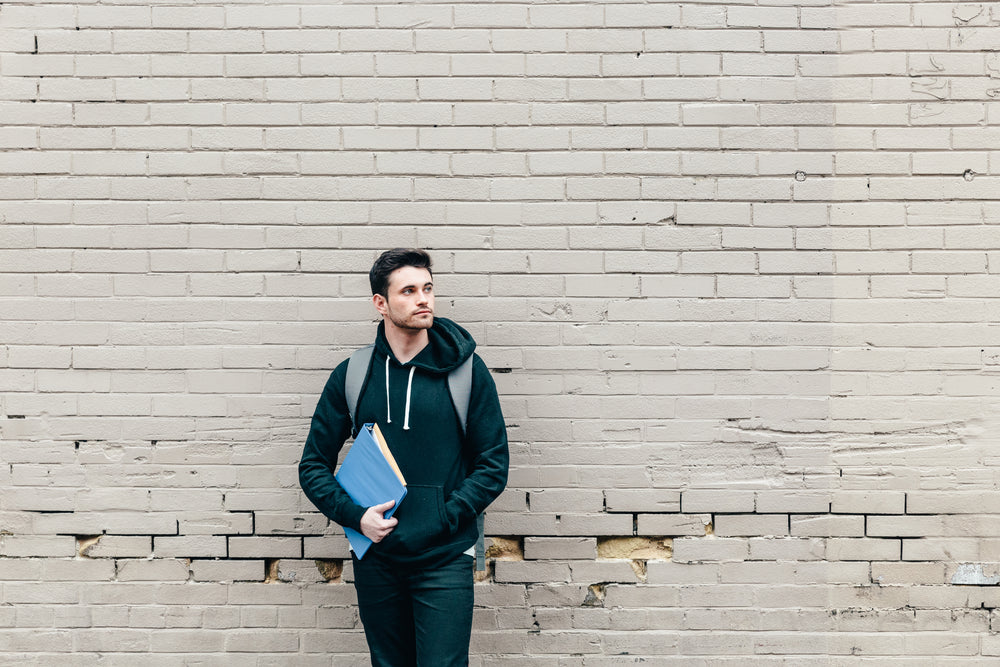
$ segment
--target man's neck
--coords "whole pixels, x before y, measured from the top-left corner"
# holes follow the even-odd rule
[[[387,342],[397,360],[401,363],[406,363],[413,359],[429,342],[428,329],[404,329],[397,327],[390,322],[386,320],[384,330]]]

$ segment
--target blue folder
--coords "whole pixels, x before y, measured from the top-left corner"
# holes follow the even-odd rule
[[[383,514],[386,519],[390,517],[407,493],[406,483],[376,424],[368,423],[362,426],[336,475],[336,479],[356,504],[367,508],[395,499],[395,505]],[[357,558],[361,559],[373,543],[370,539],[352,528],[344,527],[345,533]]]

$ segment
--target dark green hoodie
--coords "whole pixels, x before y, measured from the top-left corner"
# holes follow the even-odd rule
[[[435,317],[427,346],[405,365],[397,361],[384,335],[384,324],[379,324],[372,361],[363,386],[356,416],[357,424],[377,422],[406,480],[408,493],[393,515],[400,521],[391,534],[371,548],[391,560],[425,563],[466,551],[477,537],[476,518],[505,488],[509,461],[506,431],[493,379],[479,355],[475,355],[467,433],[464,439],[447,383],[447,374],[474,353],[475,342],[467,331],[448,319]],[[333,476],[341,448],[353,431],[344,393],[346,359],[331,373],[316,408],[299,467],[300,484],[309,499],[323,513],[338,524],[360,530],[360,520],[366,509],[354,503]]]

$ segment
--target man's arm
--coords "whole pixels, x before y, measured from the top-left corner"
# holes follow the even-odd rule
[[[509,464],[509,456],[506,429],[495,384],[485,364],[477,355],[474,359],[472,387],[465,444],[470,460],[470,471],[465,480],[456,488],[445,502],[445,511],[451,532],[456,532],[462,524],[473,521],[503,490],[506,484]]]
[[[336,368],[327,381],[313,416],[309,433],[298,468],[300,485],[309,500],[326,516],[342,526],[346,526],[362,532],[361,520],[369,509],[357,505],[344,490],[334,476],[339,454],[352,429],[351,419],[347,409],[344,388],[347,360]]]

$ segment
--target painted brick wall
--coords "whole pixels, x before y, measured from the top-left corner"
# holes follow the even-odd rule
[[[374,332],[364,273],[379,250],[398,244],[433,248],[442,312],[470,326],[502,392],[512,443],[511,485],[489,514],[491,570],[478,587],[473,664],[590,667],[631,664],[810,664],[827,654],[831,664],[996,664],[1000,630],[1000,456],[1000,299],[1000,130],[1000,3],[802,1],[219,4],[4,2],[0,17],[0,662],[18,664],[354,665],[366,661],[343,539],[298,491],[295,467],[315,402],[331,367]]]

